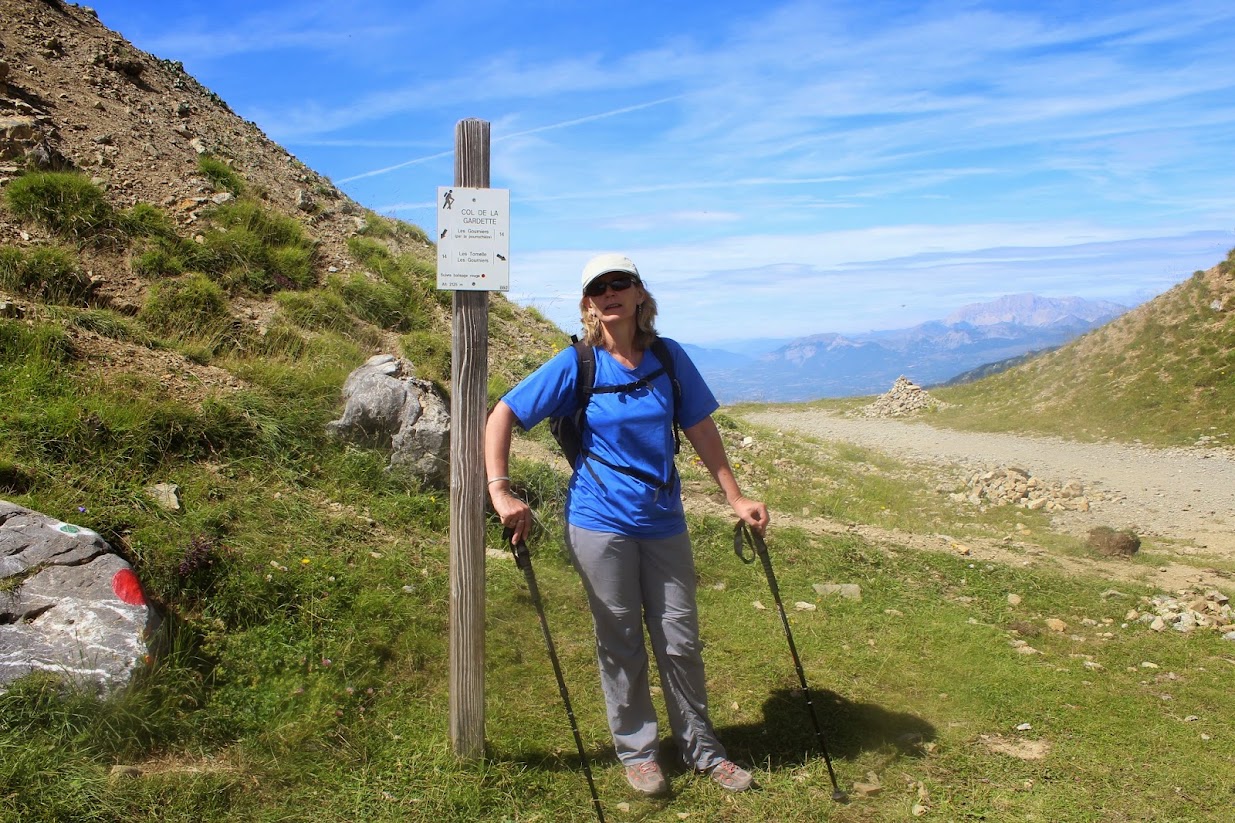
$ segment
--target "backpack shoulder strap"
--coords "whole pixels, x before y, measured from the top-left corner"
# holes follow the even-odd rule
[[[675,455],[680,452],[680,433],[679,414],[682,396],[680,384],[676,377],[673,359],[668,347],[663,338],[656,336],[650,344],[650,348],[661,364],[664,371],[670,380],[672,388],[673,404],[673,422]]]
[[[671,381],[674,398],[674,413],[676,418],[681,398],[681,387],[676,377],[674,363],[671,353],[663,338],[656,336],[652,342],[650,348],[662,365],[663,369]]]
[[[594,388],[596,371],[595,353],[593,347],[579,340],[576,335],[571,335],[572,345],[575,350],[577,358],[576,387],[576,409],[573,415],[574,426],[579,442],[579,450],[583,452],[582,440],[586,419],[586,411]]]
[[[594,387],[596,370],[595,353],[592,347],[579,340],[576,335],[572,335],[571,340],[577,356],[576,394],[581,408],[584,406]]]

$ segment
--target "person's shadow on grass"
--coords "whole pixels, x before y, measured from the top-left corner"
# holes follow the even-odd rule
[[[884,750],[912,757],[925,755],[924,745],[935,739],[936,730],[929,722],[912,714],[890,711],[876,704],[853,702],[834,692],[811,688],[811,699],[827,751],[832,759],[853,759],[864,752]],[[763,721],[756,723],[718,727],[717,734],[732,760],[754,767],[775,769],[797,767],[823,754],[804,692],[799,689],[776,689],[762,705]]]
[[[911,714],[890,711],[876,704],[853,702],[832,691],[811,689],[811,698],[829,756],[834,760],[852,760],[864,752],[885,751],[891,756],[919,757],[925,754],[924,745],[935,739],[936,729],[926,720]],[[763,721],[746,724],[717,727],[716,732],[730,759],[746,767],[775,770],[795,768],[823,756],[803,691],[788,688],[774,690],[762,705]],[[501,759],[513,759],[535,769],[550,770],[582,768],[578,752],[570,750],[568,732],[561,745],[553,752],[538,749],[526,750],[516,755],[489,750],[489,756]],[[666,736],[662,741],[659,762],[670,777],[683,772],[675,745]],[[605,768],[617,762],[613,746],[591,748],[587,755],[591,766]]]

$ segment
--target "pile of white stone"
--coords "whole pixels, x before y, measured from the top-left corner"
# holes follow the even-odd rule
[[[936,399],[923,389],[901,375],[889,391],[857,412],[864,417],[897,417],[910,416],[927,409],[944,408],[949,405]]]
[[[1235,641],[1235,613],[1227,596],[1215,589],[1202,593],[1182,590],[1173,596],[1163,593],[1146,599],[1147,609],[1143,611],[1134,609],[1128,612],[1125,618],[1128,622],[1139,622],[1158,632],[1165,631],[1168,627],[1183,633],[1206,628],[1214,629],[1223,633],[1223,638]]]
[[[1071,511],[1089,512],[1091,498],[1086,492],[1079,480],[1071,479],[1061,484],[1050,482],[1031,476],[1026,470],[1015,467],[1005,467],[992,470],[975,472],[967,480],[967,491],[954,493],[950,497],[956,502],[967,502],[981,506],[995,506],[1014,505],[1031,510],[1043,510],[1048,512]]]

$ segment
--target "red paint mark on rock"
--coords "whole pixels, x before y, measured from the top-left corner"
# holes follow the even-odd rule
[[[132,570],[126,568],[116,572],[112,579],[112,588],[116,595],[124,602],[131,605],[140,606],[147,605],[138,578]]]

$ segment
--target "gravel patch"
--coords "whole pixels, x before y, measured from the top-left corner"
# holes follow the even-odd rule
[[[924,422],[847,417],[815,409],[799,411],[761,411],[742,415],[749,422],[781,431],[872,448],[899,459],[980,471],[1016,465],[1037,477],[1061,483],[1074,480],[1101,493],[1088,513],[1070,512],[1057,514],[1054,521],[1066,531],[1082,534],[1094,526],[1106,525],[1173,542],[1179,554],[1201,553],[1223,558],[1235,558],[1235,452],[1223,449],[1185,448],[1158,449],[1139,445],[1074,442],[1059,438],[1016,434],[964,432],[933,427]]]

